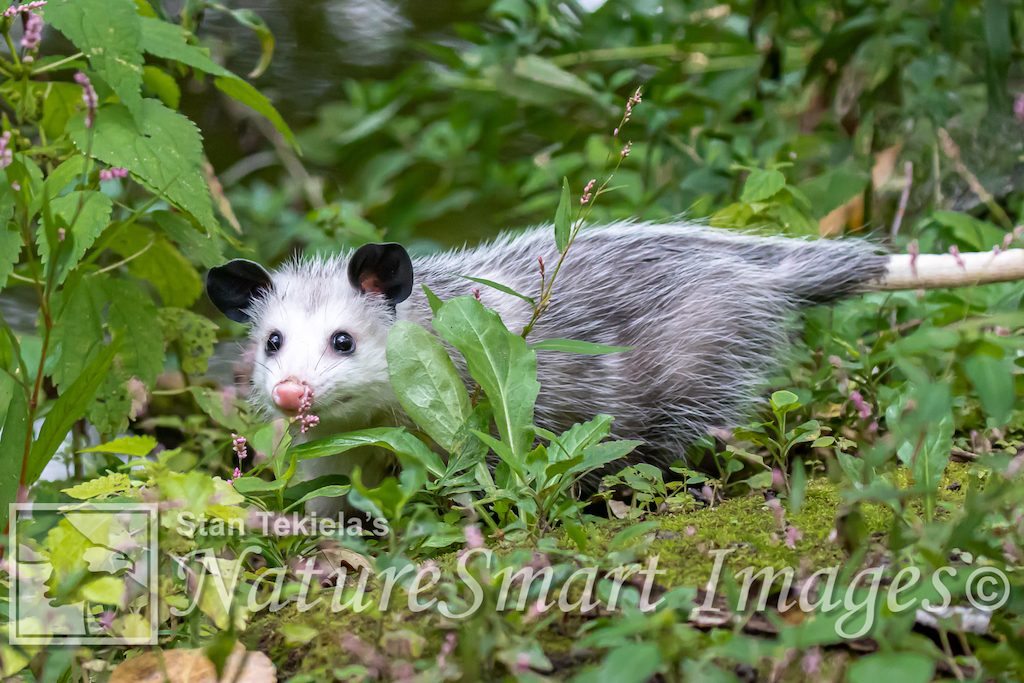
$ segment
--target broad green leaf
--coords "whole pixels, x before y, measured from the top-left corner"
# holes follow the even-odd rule
[[[210,268],[223,264],[226,260],[223,254],[223,246],[217,232],[208,232],[204,234],[195,228],[190,221],[180,214],[167,211],[155,211],[150,214],[166,237],[175,242],[183,255],[191,262],[200,264],[206,268]]]
[[[103,327],[103,312],[109,301],[104,286],[107,277],[101,274],[83,277],[77,286],[69,292],[66,288],[61,294],[61,300],[55,309],[58,313],[51,335],[51,345],[57,358],[52,371],[52,377],[59,393],[63,393],[106,344]]]
[[[142,46],[145,51],[156,56],[181,62],[216,77],[215,84],[223,92],[229,96],[265,116],[285,138],[289,144],[298,150],[298,146],[293,133],[280,115],[265,96],[244,80],[215,62],[202,49],[187,43],[189,33],[179,26],[155,19],[142,18]]]
[[[34,216],[41,210],[44,198],[49,198],[51,201],[59,197],[68,186],[81,178],[86,166],[86,157],[81,154],[74,154],[54,169],[45,179],[42,192],[35,195],[29,205],[29,215]],[[56,211],[55,207],[51,206],[51,211]]]
[[[389,449],[396,453],[404,463],[411,459],[426,467],[427,471],[437,477],[443,476],[445,468],[439,456],[433,452],[421,441],[401,427],[384,427],[355,431],[290,447],[289,453],[297,456],[300,460],[337,454],[362,446],[377,446]]]
[[[659,522],[655,521],[649,521],[629,526],[623,529],[617,533],[608,546],[607,552],[611,552],[628,547],[629,543],[638,537],[655,529],[659,526]]]
[[[850,667],[847,673],[847,680],[851,683],[877,683],[881,681],[892,680],[902,683],[926,683],[932,679],[935,668],[935,662],[927,655],[905,652],[881,652],[866,656],[855,661]]]
[[[611,415],[602,414],[587,422],[574,424],[569,430],[558,436],[538,430],[542,437],[549,438],[552,442],[552,446],[548,449],[549,454],[556,455],[560,452],[558,456],[568,458],[576,455],[589,445],[599,442],[610,434],[610,426],[613,419]]]
[[[794,393],[784,390],[775,392],[771,395],[770,402],[773,410],[777,412],[788,412],[798,406],[798,397]]]
[[[25,451],[26,441],[29,436],[28,395],[21,387],[15,386],[7,409],[0,441],[0,528],[6,528],[9,514],[9,504],[16,502]]]
[[[43,113],[40,125],[43,131],[51,140],[59,138],[64,134],[66,126],[71,117],[78,113],[83,103],[82,98],[83,88],[77,84],[64,82],[51,81],[46,83],[46,87],[44,91]]]
[[[219,391],[205,387],[192,386],[190,390],[201,410],[216,422],[227,429],[240,433],[245,432],[249,425],[241,407],[242,402],[231,393]]]
[[[471,407],[466,388],[448,354],[437,337],[412,322],[398,320],[388,333],[386,352],[390,381],[401,405],[417,424],[446,451],[452,451],[455,436],[470,413]]]
[[[930,492],[937,490],[941,481],[943,472],[948,464],[952,445],[954,422],[952,414],[948,414],[935,424],[930,423],[927,429],[926,436],[914,462],[913,472],[916,485]]]
[[[150,436],[126,436],[89,448],[83,449],[79,452],[96,452],[122,454],[137,457],[142,457],[148,455],[157,445],[156,439]]]
[[[549,339],[530,345],[531,350],[548,350],[590,355],[614,353],[632,350],[635,347],[622,347],[610,346],[583,341],[566,339]]]
[[[459,277],[496,289],[502,292],[519,298],[533,305],[535,304],[534,299],[518,292],[511,288],[491,280],[463,275],[459,275]]]
[[[135,277],[148,282],[157,290],[165,307],[188,308],[202,295],[203,285],[201,277],[184,255],[164,238],[150,231],[133,225],[128,230],[122,230],[117,239],[111,243],[110,247],[125,259],[130,258],[127,269]]]
[[[651,679],[660,669],[662,660],[661,652],[657,643],[630,643],[614,648],[604,659],[596,676],[596,683],[642,683]],[[694,677],[687,680],[699,680]]]
[[[981,399],[985,412],[1000,426],[1005,425],[1015,404],[1015,390],[1014,377],[1007,362],[982,353],[976,353],[962,362],[964,370]]]
[[[199,131],[189,119],[169,109],[156,99],[145,99],[141,106],[142,117],[139,129],[127,108],[119,104],[106,105],[99,108],[93,130],[86,129],[83,115],[75,116],[68,124],[68,132],[77,148],[110,165],[128,169],[136,179],[150,190],[196,217],[208,232],[218,230],[209,191],[201,171],[203,148]]]
[[[84,598],[92,602],[110,605],[121,605],[125,591],[125,586],[123,580],[110,576],[101,576],[83,585],[81,593]]]
[[[552,105],[570,99],[580,98],[595,99],[598,94],[585,81],[540,56],[531,55],[518,58],[510,67],[496,65],[485,69],[484,74],[494,85],[501,92],[522,101],[545,105]]]
[[[753,169],[745,181],[739,200],[748,204],[763,201],[773,196],[785,187],[786,181],[785,176],[777,170]]]
[[[426,297],[434,315],[436,315],[443,303],[443,301],[439,298],[428,288],[426,284],[423,284],[422,287]]]
[[[60,217],[69,226],[74,239],[69,242],[71,251],[66,258],[59,259],[55,282],[62,283],[72,268],[84,257],[87,250],[95,241],[107,226],[112,212],[112,200],[100,191],[74,191],[62,197],[50,199],[50,210],[55,218]],[[47,265],[54,246],[49,243],[49,238],[41,225],[37,235],[40,258]]]
[[[284,638],[287,645],[295,646],[305,644],[310,642],[320,634],[319,630],[301,624],[289,623],[281,626],[278,630]]]
[[[146,115],[141,109],[142,57],[141,34],[141,19],[132,0],[50,0],[41,11],[43,18],[72,41],[88,58],[93,69],[115,92],[129,111],[141,121]]]
[[[529,349],[521,336],[509,332],[496,312],[487,309],[473,297],[458,297],[445,303],[432,324],[440,335],[464,355],[471,375],[481,386],[489,400],[503,441],[508,445],[518,458],[524,458],[532,448],[534,435],[533,424],[533,409],[540,387],[537,377],[537,362],[535,352]]]
[[[55,402],[49,411],[32,448],[26,475],[26,483],[30,484],[35,482],[70,430],[75,422],[83,416],[88,405],[104,380],[116,354],[121,349],[122,341],[121,337],[115,337],[93,360]]]
[[[571,197],[569,183],[567,177],[563,177],[562,190],[559,203],[555,215],[554,230],[557,249],[560,253],[564,253],[569,244],[571,235],[572,225],[571,212],[572,214]]]
[[[143,71],[143,84],[162,101],[164,105],[173,110],[177,110],[180,104],[181,91],[175,78],[160,68],[146,65]]]
[[[132,282],[120,280],[108,280],[103,284],[110,302],[107,317],[108,327],[124,340],[123,349],[119,356],[124,373],[136,377],[150,388],[162,371],[165,354],[162,335],[155,333],[160,327],[156,306],[147,294]]]
[[[319,497],[340,497],[348,493],[353,488],[349,485],[326,485],[307,493],[286,508],[286,512],[298,507],[307,501]]]
[[[208,360],[213,354],[218,326],[207,318],[183,309],[165,307],[160,309],[158,313],[163,327],[164,339],[176,353],[181,370],[188,374],[197,374],[206,372],[208,368]]]

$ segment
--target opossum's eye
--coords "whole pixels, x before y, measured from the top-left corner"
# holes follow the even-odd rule
[[[355,340],[351,335],[345,332],[339,331],[333,334],[331,338],[331,347],[336,353],[348,355],[352,353],[355,348]]]
[[[268,337],[265,346],[265,351],[268,356],[271,356],[279,351],[283,340],[281,333],[279,331],[273,330]]]

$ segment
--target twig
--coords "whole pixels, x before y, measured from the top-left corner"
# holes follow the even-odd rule
[[[905,213],[908,202],[913,179],[913,163],[908,160],[905,164],[905,185],[902,191],[898,207],[891,230],[891,235],[892,241],[895,241]]]

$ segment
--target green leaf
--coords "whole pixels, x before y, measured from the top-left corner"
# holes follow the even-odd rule
[[[26,443],[29,436],[28,395],[20,386],[15,386],[3,425],[3,437],[0,441],[0,528],[6,528],[9,514],[9,504],[16,502]]]
[[[790,492],[788,507],[790,513],[795,514],[799,513],[802,508],[805,497],[807,484],[807,476],[802,459],[797,458],[794,463],[792,469]]]
[[[50,210],[55,218],[60,217],[71,229],[70,252],[59,260],[55,282],[62,283],[75,265],[84,257],[86,252],[107,226],[112,212],[112,200],[100,191],[74,191],[64,196],[50,200]],[[53,248],[45,231],[41,224],[38,233],[38,248],[42,262],[47,265]],[[61,250],[67,250],[68,246],[64,245]]]
[[[293,646],[305,644],[311,642],[319,633],[319,631],[311,627],[299,624],[284,624],[278,630],[285,639],[286,644]]]
[[[446,451],[452,451],[455,436],[469,415],[471,407],[466,388],[448,354],[437,337],[412,322],[398,321],[392,327],[387,336],[386,354],[391,384],[402,406],[418,425]]]
[[[213,354],[218,326],[205,317],[183,309],[173,308],[161,308],[158,313],[163,327],[165,341],[173,347],[178,357],[180,368],[185,374],[194,374],[205,373],[208,368],[208,360]]]
[[[56,401],[48,413],[32,448],[26,475],[26,483],[31,484],[35,482],[70,430],[75,422],[83,416],[88,405],[104,380],[116,354],[121,349],[122,341],[120,337],[116,337],[85,368],[75,380]]]
[[[800,406],[798,398],[794,393],[787,391],[776,391],[771,396],[770,401],[773,411],[780,413],[785,413],[795,409]]]
[[[14,196],[7,179],[6,174],[0,172],[0,289],[4,288],[19,259],[23,245],[23,235],[17,225],[10,222],[14,209]]]
[[[785,175],[777,170],[753,169],[745,181],[739,200],[748,204],[763,201],[773,196],[785,187],[786,183]]]
[[[502,284],[486,279],[463,275],[459,275],[459,277],[496,289],[502,292],[519,298],[535,306],[534,299],[518,292]],[[435,316],[437,311],[435,310]]]
[[[131,258],[128,264],[128,270],[135,277],[148,282],[156,288],[165,307],[188,308],[199,298],[204,288],[200,275],[183,254],[165,239],[145,229],[133,225],[130,229],[121,231],[117,239],[110,244],[111,248],[124,258]]]
[[[180,104],[181,91],[175,78],[158,67],[146,65],[143,71],[143,84],[162,101],[164,105],[173,110],[177,110]]]
[[[621,347],[611,346],[576,340],[562,339],[549,339],[530,345],[531,350],[545,350],[560,351],[572,353],[593,355],[600,354],[615,353],[632,350],[635,347]]]
[[[73,83],[51,81],[45,84],[43,107],[43,113],[40,126],[47,136],[52,140],[59,138],[64,134],[67,124],[71,117],[77,114],[82,105],[82,99],[83,87]]]
[[[596,683],[642,683],[651,679],[661,666],[662,659],[660,649],[656,643],[630,643],[615,648],[606,656],[596,676]],[[695,677],[688,680],[697,680]]]
[[[559,203],[556,210],[554,226],[556,245],[560,253],[564,253],[568,246],[571,235],[572,224],[571,215],[571,196],[569,184],[567,177],[563,177],[562,191]]]
[[[916,485],[930,492],[936,491],[940,485],[943,472],[948,464],[953,443],[954,422],[952,414],[948,414],[935,424],[931,423],[927,429],[926,436],[914,463],[913,472]]]
[[[106,344],[103,329],[103,312],[107,304],[107,295],[104,286],[107,276],[101,275],[86,275],[72,291],[63,290],[54,327],[51,334],[51,341],[57,360],[53,367],[52,377],[61,395]]]
[[[981,399],[985,411],[1000,427],[1006,423],[1014,406],[1015,400],[1015,391],[1014,376],[1005,360],[992,357],[983,353],[976,353],[962,362],[964,370]]]
[[[157,445],[156,439],[150,436],[127,436],[110,441],[90,448],[83,449],[79,452],[96,452],[122,454],[137,457],[142,457],[148,455]]]
[[[75,116],[68,124],[68,131],[76,147],[84,153],[88,151],[96,158],[110,165],[128,169],[141,184],[197,218],[208,232],[219,230],[213,211],[210,194],[201,170],[203,150],[201,134],[189,119],[167,108],[157,100],[147,99],[142,102],[141,128],[137,127],[127,108],[118,104],[102,106],[98,109],[96,122],[91,132],[84,125],[84,115]]]
[[[651,531],[659,526],[659,522],[655,521],[648,521],[642,523],[629,526],[619,531],[609,544],[607,551],[609,553],[628,547],[629,543],[638,537]]]
[[[465,358],[471,375],[481,386],[490,401],[502,440],[508,445],[518,458],[525,458],[532,448],[534,435],[533,424],[533,409],[540,387],[537,377],[537,362],[535,352],[529,349],[521,336],[509,332],[496,312],[487,309],[473,297],[459,297],[445,302],[432,324],[440,335],[462,353]]]
[[[223,254],[223,246],[215,231],[204,233],[194,227],[192,223],[181,214],[168,211],[153,211],[150,215],[166,236],[177,244],[179,250],[190,262],[198,263],[207,268],[211,268],[223,264],[226,260]]]
[[[569,430],[558,436],[538,430],[542,437],[551,439],[553,448],[549,448],[549,454],[563,453],[560,457],[569,458],[575,456],[588,446],[599,442],[610,434],[610,426],[613,419],[611,415],[602,414],[587,422],[574,424]]]
[[[265,96],[244,80],[215,62],[201,49],[187,43],[189,33],[181,27],[155,19],[142,18],[142,44],[145,51],[156,56],[181,62],[216,77],[215,85],[224,93],[266,117],[294,148],[298,151],[298,144],[292,132],[281,116]]]
[[[93,69],[116,93],[125,107],[141,121],[145,114],[141,107],[142,100],[140,91],[142,79],[141,19],[132,0],[51,0],[41,11],[43,18],[73,42],[88,58]]]
[[[128,474],[120,472],[112,472],[105,476],[89,480],[67,489],[61,491],[74,499],[85,500],[96,498],[102,498],[127,492],[132,488]]]
[[[289,450],[290,454],[297,456],[300,460],[337,454],[362,446],[377,446],[389,449],[396,453],[403,464],[411,459],[425,467],[433,476],[440,477],[444,475],[445,467],[439,456],[428,448],[425,444],[401,427],[384,427],[351,432],[293,446]]]
[[[443,304],[443,301],[439,298],[428,288],[426,284],[421,284],[422,287],[434,315],[438,312]]]
[[[349,485],[338,485],[328,485],[320,487],[304,495],[286,508],[286,512],[298,507],[307,501],[319,497],[327,497],[338,498],[348,493],[353,488]]]
[[[107,317],[109,329],[123,339],[123,349],[120,355],[121,365],[127,375],[136,377],[150,388],[162,371],[165,356],[162,335],[153,333],[160,328],[156,306],[147,294],[131,282],[120,280],[108,280],[103,285],[110,302]]]
[[[851,683],[876,683],[887,680],[895,680],[901,683],[926,683],[932,679],[935,667],[934,660],[923,654],[900,652],[870,654],[855,661],[850,667],[847,673],[847,680]]]
[[[267,118],[297,152],[301,153],[300,147],[293,133],[278,111],[274,108],[269,99],[249,83],[237,77],[216,77],[215,86],[228,96],[245,105]]]

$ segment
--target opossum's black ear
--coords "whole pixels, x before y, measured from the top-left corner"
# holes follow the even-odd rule
[[[271,276],[263,267],[253,261],[242,259],[235,259],[225,264],[210,269],[207,276],[207,292],[214,305],[230,319],[239,322],[252,322],[245,311],[256,298],[272,288]]]
[[[356,250],[349,263],[348,272],[349,280],[354,287],[364,293],[376,292],[384,295],[392,305],[396,305],[409,297],[413,287],[413,269],[411,259],[406,251],[401,245],[394,243],[368,244]]]

